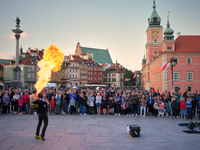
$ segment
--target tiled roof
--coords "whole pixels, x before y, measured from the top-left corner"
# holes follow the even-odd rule
[[[140,73],[140,70],[136,71],[134,72],[136,73]]]
[[[81,47],[82,53],[93,53],[93,57],[95,61],[95,62],[103,64],[107,63],[109,64],[113,64],[113,63],[108,50],[98,49],[93,48]]]
[[[35,64],[31,64],[31,60],[32,60],[31,56],[25,58],[18,64],[20,65],[24,64],[25,65],[33,65]],[[15,65],[15,61],[12,61],[12,65]],[[10,65],[10,63],[6,64],[4,65]]]
[[[116,71],[121,71],[125,72],[125,68],[120,65],[119,63],[116,63],[112,65],[108,70],[108,71],[116,69],[114,70]]]
[[[0,64],[6,64],[10,62],[10,59],[0,59]]]
[[[200,53],[200,35],[192,36],[181,35],[176,39],[175,46],[175,52],[178,53]]]

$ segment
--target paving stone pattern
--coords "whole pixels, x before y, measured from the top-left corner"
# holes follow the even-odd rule
[[[46,133],[46,141],[42,141],[34,138],[38,119],[37,120],[37,115],[28,115],[9,114],[5,115],[0,115],[0,150],[36,150],[40,149],[45,150],[83,150],[144,150],[189,150],[200,150],[200,134],[188,134],[181,131],[186,128],[178,126],[179,123],[188,121],[184,119],[171,119],[171,117],[156,117],[150,116],[146,117],[110,116],[103,116],[91,115],[83,116],[77,115],[73,116],[67,115],[49,115],[49,124]],[[129,135],[126,130],[127,124],[133,124],[140,125],[141,129],[141,136],[137,138],[134,138]],[[197,122],[197,117],[192,121]]]

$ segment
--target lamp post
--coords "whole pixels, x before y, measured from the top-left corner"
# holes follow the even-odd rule
[[[176,64],[176,62],[175,58],[172,57],[170,60],[171,64],[172,76],[172,92],[174,92],[173,89],[173,68]]]

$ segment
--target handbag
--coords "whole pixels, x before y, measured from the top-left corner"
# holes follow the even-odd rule
[[[88,100],[87,103],[88,107],[90,104],[90,102]]]
[[[99,107],[100,105],[99,101],[96,105]]]

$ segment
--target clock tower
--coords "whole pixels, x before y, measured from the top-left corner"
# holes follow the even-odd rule
[[[146,31],[147,35],[146,52],[146,62],[147,64],[151,62],[154,58],[155,57],[157,57],[162,50],[163,34],[163,27],[159,24],[161,23],[161,19],[156,10],[155,0],[153,0],[153,10],[151,15],[149,19],[148,18],[148,23],[149,25]]]

